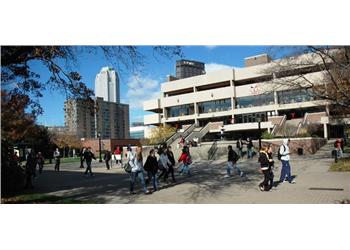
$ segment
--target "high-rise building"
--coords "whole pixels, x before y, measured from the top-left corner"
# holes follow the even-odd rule
[[[176,77],[177,79],[181,79],[199,75],[205,74],[205,65],[204,63],[190,60],[180,60],[176,61]]]
[[[79,138],[96,138],[99,132],[102,139],[124,139],[129,138],[129,105],[112,102],[107,102],[102,99],[104,98],[97,97],[94,103],[94,107],[89,109],[88,105],[82,100],[76,99],[70,99],[65,102],[65,125],[67,128],[68,132],[75,134]]]
[[[111,102],[120,103],[119,79],[117,72],[113,69],[114,68],[109,67],[103,67],[100,72],[96,75],[95,82],[95,96],[103,98],[104,101]]]

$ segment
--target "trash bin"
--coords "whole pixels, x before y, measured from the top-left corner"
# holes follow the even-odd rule
[[[297,149],[298,155],[303,155],[303,148],[299,148]]]

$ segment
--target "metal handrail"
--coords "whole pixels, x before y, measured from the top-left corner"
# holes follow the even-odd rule
[[[195,124],[193,124],[187,128],[186,129],[185,131],[181,133],[182,132],[177,132],[173,135],[167,140],[166,139],[166,144],[169,145],[172,143],[182,135],[182,136],[186,137],[186,134],[188,134],[188,132],[191,128],[191,132],[192,132],[195,126]]]
[[[212,145],[208,151],[208,160],[211,160],[213,157],[217,149],[217,141],[215,140]]]

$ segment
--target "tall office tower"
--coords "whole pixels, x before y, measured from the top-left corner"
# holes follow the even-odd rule
[[[176,78],[181,79],[199,75],[205,74],[205,64],[201,62],[194,61],[188,60],[180,60],[176,61]]]
[[[100,72],[96,75],[95,84],[95,96],[98,97],[102,97],[104,101],[118,103],[120,103],[119,79],[117,72],[114,69],[110,67],[103,67]]]

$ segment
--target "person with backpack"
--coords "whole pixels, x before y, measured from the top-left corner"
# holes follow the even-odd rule
[[[92,159],[96,160],[95,156],[94,155],[91,150],[91,147],[90,147],[86,149],[83,156],[85,161],[86,161],[87,167],[84,174],[85,175],[89,172],[90,172],[90,176],[93,176],[92,169],[91,170],[91,165]]]
[[[53,156],[55,160],[55,168],[54,166],[55,171],[59,171],[60,165],[60,158],[61,158],[59,149],[57,147],[56,150],[53,155]]]
[[[289,146],[290,139],[283,139],[283,143],[280,147],[278,153],[278,159],[281,160],[282,164],[282,166],[280,178],[279,183],[281,183],[285,181],[285,177],[287,176],[287,180],[290,184],[294,184],[295,182],[296,181],[292,180],[291,171],[291,167],[289,161],[290,161],[289,148],[288,144]]]
[[[150,191],[148,191],[146,186],[143,172],[144,170],[143,163],[142,150],[142,146],[137,146],[136,153],[136,154],[131,151],[131,150],[127,153],[129,153],[129,163],[132,167],[130,177],[130,194],[136,194],[136,192],[134,192],[134,188],[136,180],[137,176],[138,177],[141,183],[143,190],[145,194],[150,194]]]
[[[38,152],[37,157],[37,163],[39,167],[39,174],[41,174],[43,169],[44,162],[45,160],[41,152]]]
[[[180,172],[180,174],[188,174],[186,175],[191,176],[190,167],[189,167],[191,163],[192,163],[191,158],[189,154],[187,149],[185,148],[183,148],[182,151],[182,153],[179,159],[178,158],[178,162],[182,162],[182,168]]]
[[[148,184],[150,180],[152,180],[153,188],[153,192],[157,191],[158,189],[158,183],[156,173],[157,175],[158,167],[158,163],[157,159],[155,155],[155,150],[153,149],[151,149],[144,165],[144,168],[148,175],[148,179],[146,181],[146,185]]]
[[[166,181],[166,173],[167,173],[169,169],[169,165],[171,165],[171,163],[167,155],[167,148],[163,146],[158,152],[159,156],[159,160],[158,163],[159,169],[161,172],[158,176],[159,181],[164,174],[163,180]]]
[[[270,161],[268,153],[268,147],[265,147],[265,146],[261,148],[259,157],[258,161],[260,164],[260,172],[264,175],[264,179],[259,185],[260,190],[263,191],[269,191],[271,188],[269,184],[270,179],[271,169]]]
[[[172,178],[172,182],[174,183],[176,182],[174,174],[175,159],[173,153],[171,149],[171,146],[168,146],[167,151],[167,156],[171,164],[168,165],[168,170],[165,175],[164,179],[167,180],[169,173],[170,173]]]
[[[241,178],[244,174],[242,170],[237,166],[237,162],[239,158],[238,154],[234,151],[231,145],[229,145],[228,148],[228,159],[227,166],[226,171],[227,169],[227,173],[224,177],[226,178],[231,177],[231,171],[233,171],[233,169],[236,169]]]
[[[239,155],[242,159],[243,155],[243,143],[241,138],[239,138],[236,143],[236,148],[238,149]]]
[[[110,151],[107,150],[104,155],[105,165],[106,163],[107,170],[111,170],[110,169],[109,161],[111,160],[111,155]]]

